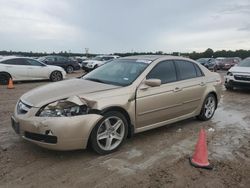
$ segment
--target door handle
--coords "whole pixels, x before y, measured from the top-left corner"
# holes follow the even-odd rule
[[[178,92],[182,90],[181,88],[177,87],[174,89],[174,92]]]
[[[201,81],[200,86],[205,86],[205,84],[206,83],[202,82]]]

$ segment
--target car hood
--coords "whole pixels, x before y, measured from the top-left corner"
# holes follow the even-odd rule
[[[235,66],[229,69],[231,70],[228,71],[232,72],[245,73],[250,73],[250,67],[245,67]]]
[[[69,79],[71,80],[67,80],[49,84],[36,88],[24,94],[21,98],[21,100],[25,103],[34,107],[41,107],[49,103],[59,100],[74,96],[82,95],[91,93],[105,91],[121,87],[119,86],[109,85],[82,79]]]

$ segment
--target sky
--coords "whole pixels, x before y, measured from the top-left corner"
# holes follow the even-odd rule
[[[44,52],[54,52],[67,51],[83,53],[87,47],[90,53],[139,52],[150,52],[162,51],[167,53],[176,52],[190,52],[195,51],[200,52],[204,51],[208,48],[215,50],[223,50],[250,49],[250,0],[145,0],[0,0],[0,50]]]

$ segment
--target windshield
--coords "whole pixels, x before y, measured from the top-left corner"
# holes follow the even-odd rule
[[[43,61],[47,58],[43,57],[41,57],[36,60],[40,61]]]
[[[126,86],[131,84],[145,69],[148,65],[148,63],[143,62],[139,62],[135,60],[125,60],[117,59],[119,60],[114,60],[96,69],[84,76],[83,75],[83,79],[89,80],[102,83],[115,85],[122,86]]]
[[[92,59],[92,60],[103,61],[103,57],[101,56],[97,56]]]
[[[243,67],[250,67],[250,59],[246,59],[242,61],[238,64],[238,66]]]

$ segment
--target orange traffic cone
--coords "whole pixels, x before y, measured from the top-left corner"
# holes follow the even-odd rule
[[[208,160],[207,144],[206,139],[206,133],[204,129],[202,128],[199,134],[199,138],[195,148],[195,151],[192,158],[190,158],[190,162],[192,166],[199,168],[211,169],[213,168],[210,164]]]
[[[14,89],[14,87],[12,79],[10,77],[9,82],[7,88],[10,89]]]

